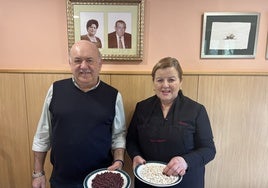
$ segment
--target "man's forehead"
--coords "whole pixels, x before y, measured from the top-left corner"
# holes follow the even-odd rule
[[[98,51],[95,49],[88,46],[87,48],[87,46],[83,47],[79,46],[75,46],[71,51],[71,55],[76,56],[84,56],[93,57],[98,55]]]
[[[74,59],[96,59],[94,57],[90,56],[74,56]]]
[[[86,40],[81,40],[77,42],[72,46],[71,51],[74,50],[78,51],[80,50],[87,49],[94,50],[94,48],[96,48],[95,44],[92,43]]]

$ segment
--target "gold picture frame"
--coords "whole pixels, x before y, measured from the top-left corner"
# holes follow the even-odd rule
[[[89,20],[96,20],[98,23],[96,35],[101,45],[99,48],[102,54],[103,60],[116,60],[135,61],[142,60],[143,56],[143,43],[144,21],[144,0],[109,0],[111,1],[103,0],[67,0],[67,16],[68,48],[70,49],[73,44],[83,38],[82,35],[86,36],[88,31],[88,24]],[[123,21],[125,25],[125,33],[127,33],[131,36],[129,38],[124,35],[124,47],[120,48],[110,45],[112,40],[109,34],[115,33],[115,26],[118,21]],[[130,40],[129,45],[127,40]]]

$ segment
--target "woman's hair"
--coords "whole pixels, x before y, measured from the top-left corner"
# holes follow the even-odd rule
[[[98,21],[94,19],[90,19],[90,21],[89,19],[86,26],[87,30],[92,24],[95,24],[97,29],[99,26]]]
[[[173,67],[177,70],[179,79],[182,81],[182,78],[183,72],[178,60],[175,58],[170,57],[167,57],[163,58],[153,67],[152,72],[152,77],[154,81],[155,77],[155,74],[158,69],[163,69],[171,67]]]

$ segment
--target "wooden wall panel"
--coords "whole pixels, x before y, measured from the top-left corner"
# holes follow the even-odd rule
[[[210,117],[214,133],[215,141],[217,148],[217,152],[215,160],[208,165],[206,178],[207,188],[268,188],[268,179],[266,173],[268,169],[267,161],[268,157],[268,102],[268,78],[264,76],[200,76],[198,100],[206,106]]]
[[[207,165],[206,176],[206,188],[264,188],[268,187],[268,180],[265,174],[268,170],[266,162],[268,155],[268,115],[268,76],[261,76],[247,75],[242,76],[236,75],[185,75],[183,82],[183,91],[185,95],[205,105],[209,114],[214,134],[217,150],[216,159]],[[1,117],[0,130],[0,187],[31,187],[31,176],[33,160],[33,154],[31,150],[32,141],[40,115],[45,95],[50,84],[54,81],[72,76],[68,73],[59,74],[55,73],[1,73],[0,76],[0,113]],[[112,74],[101,74],[101,79],[115,87],[121,92],[124,100],[127,122],[127,126],[133,113],[136,103],[154,94],[151,77],[150,75],[138,74],[134,75]],[[127,156],[125,170],[133,176],[130,159]],[[47,178],[50,176],[51,165],[48,159],[46,162]]]
[[[31,172],[30,167],[30,151],[28,146],[29,140],[28,130],[27,123],[27,116],[25,98],[24,76],[21,74],[6,73],[4,74],[0,74],[0,142],[0,188],[13,188],[30,187],[29,181]]]
[[[197,100],[198,92],[198,78],[200,78],[196,75],[185,75],[184,77],[183,75],[183,79],[182,90],[184,95],[196,101]]]

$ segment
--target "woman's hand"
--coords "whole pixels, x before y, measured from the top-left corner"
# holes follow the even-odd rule
[[[173,157],[166,166],[163,171],[164,174],[168,176],[172,175],[176,176],[177,175],[183,176],[186,172],[186,170],[188,166],[186,162],[183,157],[178,156],[177,157]]]
[[[145,161],[141,156],[135,156],[133,159],[133,169],[135,169],[137,165],[144,164],[146,163],[146,159]]]

